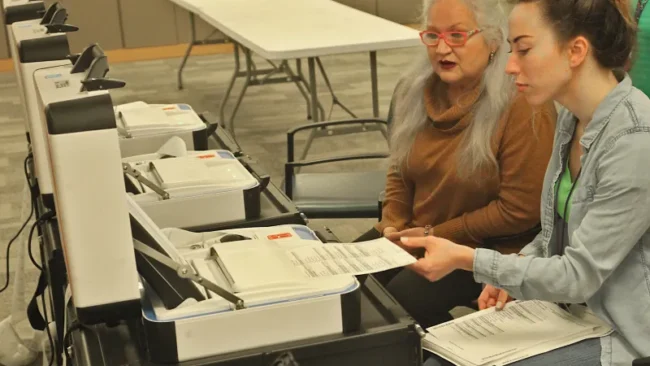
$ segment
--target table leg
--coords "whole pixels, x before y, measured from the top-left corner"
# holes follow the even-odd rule
[[[234,138],[235,136],[234,123],[234,119],[236,114],[245,94],[248,87],[251,83],[252,75],[252,61],[251,52],[248,48],[244,48],[244,52],[246,60],[246,72],[245,81],[237,100],[228,122],[229,126],[229,130]]]
[[[310,91],[310,87],[305,79],[304,75],[302,71],[302,59],[296,59],[296,65],[298,76],[301,81],[306,89]],[[317,104],[318,109],[321,114],[321,120],[325,120],[325,114],[324,109],[320,102],[318,98],[317,99],[318,103]],[[311,104],[308,100],[307,105],[308,120],[312,119]],[[318,117],[316,117],[315,122],[318,121]]]
[[[288,62],[284,61],[285,65],[284,71],[294,82],[299,91],[305,100],[306,101],[307,109],[308,120],[311,119],[310,111],[311,111],[310,97],[307,93],[308,88],[303,88],[302,81],[303,83],[302,75],[298,75],[294,74]],[[300,62],[299,58],[296,61],[297,69],[298,69]]]
[[[330,110],[330,115],[325,119],[329,120],[331,117],[331,113],[333,109],[334,105],[338,105],[347,113],[354,118],[358,118],[354,113],[343,104],[340,101],[333,91],[333,88],[322,63],[320,59],[321,58],[317,58],[317,63],[324,81],[332,97],[332,106]],[[325,118],[323,115],[323,121]]]
[[[375,118],[379,118],[379,110],[378,91],[377,58],[376,51],[371,51],[370,54],[371,81],[372,97],[372,101],[373,115]],[[389,138],[387,130],[384,125],[380,130],[385,139]]]
[[[298,76],[303,84],[305,84],[306,89],[309,90],[309,89],[306,84],[304,78],[302,71],[302,61],[301,59],[297,59],[295,60],[296,64],[296,71]],[[309,98],[306,95],[305,98],[307,106],[307,120],[311,120],[311,106]]]
[[[227,122],[225,116],[225,107],[240,71],[239,44],[233,41],[234,48],[233,52],[235,61],[235,71],[234,71],[228,86],[223,97],[219,108],[220,112],[220,122],[223,127],[226,127]]]
[[[378,119],[379,116],[378,88],[377,64],[376,51],[370,51],[370,56],[371,82],[372,96],[373,116]]]
[[[179,90],[183,89],[182,77],[182,73],[190,54],[193,47],[196,41],[195,23],[194,14],[191,12],[189,12],[190,23],[191,33],[191,39],[188,46],[183,59],[179,68],[177,76],[177,86]]]
[[[317,90],[316,77],[315,62],[315,58],[311,57],[308,60],[309,85],[309,89],[311,96],[311,114],[314,122],[318,122],[320,121],[318,113],[318,101]],[[301,155],[300,160],[304,160],[310,148],[315,136],[316,132],[312,129],[308,137]],[[300,170],[297,168],[296,172]]]
[[[308,60],[309,85],[311,99],[311,112],[314,122],[319,122],[318,110],[317,105],[318,107],[318,101],[316,80],[315,65],[315,58],[311,56]]]

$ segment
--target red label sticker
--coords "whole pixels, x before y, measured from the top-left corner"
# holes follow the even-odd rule
[[[284,238],[288,238],[292,237],[292,234],[290,233],[281,233],[279,234],[275,234],[269,235],[266,237],[270,240],[275,240]]]
[[[214,158],[215,156],[214,154],[211,154],[207,155],[201,155],[197,156],[197,158],[202,159]]]

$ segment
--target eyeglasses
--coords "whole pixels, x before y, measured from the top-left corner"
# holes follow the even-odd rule
[[[425,45],[434,47],[438,45],[442,38],[446,44],[451,47],[456,47],[463,46],[471,36],[480,32],[481,32],[481,29],[476,29],[471,31],[452,31],[439,33],[431,31],[424,31],[420,32],[420,37],[422,41]]]

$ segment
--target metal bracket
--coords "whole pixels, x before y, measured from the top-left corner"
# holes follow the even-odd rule
[[[271,366],[299,366],[299,364],[291,352],[287,352],[280,354],[271,364]]]
[[[171,199],[169,193],[162,188],[157,185],[146,178],[137,170],[133,168],[127,163],[122,163],[123,173],[132,177],[137,180],[144,185],[148,187],[161,196],[163,200]]]
[[[213,283],[197,274],[190,264],[181,264],[141,242],[135,239],[133,239],[135,250],[172,269],[177,273],[180,278],[188,279],[202,286],[208,290],[215,293],[221,297],[235,305],[236,310],[244,309],[245,307],[243,299]]]

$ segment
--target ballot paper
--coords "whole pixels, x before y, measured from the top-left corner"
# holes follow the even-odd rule
[[[288,250],[288,254],[293,264],[310,278],[340,275],[359,275],[380,272],[386,270],[405,266],[415,263],[416,259],[401,248],[385,238],[356,243],[313,245],[303,246]]]
[[[429,328],[423,342],[423,348],[444,358],[457,365],[480,366],[499,366],[508,364],[578,342],[585,339],[602,337],[612,332],[612,328],[598,318],[584,306],[572,305],[568,311],[553,303],[535,300],[529,301],[515,301],[508,303],[502,311],[496,311],[494,307],[481,311]]]

